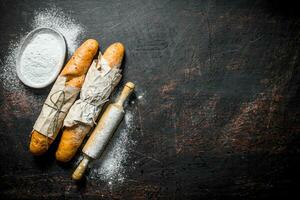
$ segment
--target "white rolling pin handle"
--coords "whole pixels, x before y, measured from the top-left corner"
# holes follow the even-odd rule
[[[131,82],[127,82],[124,87],[120,95],[117,99],[115,104],[118,105],[123,108],[124,103],[128,97],[133,91],[135,87],[135,84]]]
[[[83,159],[77,167],[75,171],[74,171],[72,175],[72,179],[77,181],[81,180],[81,179],[87,168],[90,161],[90,158],[86,156],[85,155]]]

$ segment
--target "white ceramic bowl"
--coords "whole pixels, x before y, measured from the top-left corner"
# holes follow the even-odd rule
[[[30,32],[26,37],[22,45],[19,50],[16,61],[16,68],[17,74],[20,80],[26,85],[33,88],[43,88],[49,85],[56,80],[56,79],[62,68],[65,60],[66,54],[66,43],[64,38],[62,34],[53,29],[49,28],[37,28]],[[55,66],[54,72],[49,76],[49,80],[46,81],[42,83],[37,84],[33,84],[30,80],[26,79],[21,72],[20,67],[20,63],[22,55],[25,49],[29,43],[33,40],[36,35],[41,34],[41,33],[45,33],[53,35],[59,42],[60,44],[61,45],[57,48],[61,48],[62,52],[62,54],[57,65],[58,66]]]

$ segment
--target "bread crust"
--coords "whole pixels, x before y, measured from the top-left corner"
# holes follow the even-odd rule
[[[59,76],[64,76],[67,78],[66,85],[74,87],[81,88],[85,78],[85,76],[92,61],[98,50],[99,45],[97,41],[93,39],[88,39],[78,48],[70,59],[65,66]],[[40,155],[46,152],[53,141],[53,139],[41,134],[38,131],[34,130],[31,134],[31,139],[29,147],[30,152],[35,155]]]
[[[91,128],[91,127],[88,126],[83,124],[79,124],[74,126],[65,128],[63,132],[62,137],[57,150],[56,153],[56,159],[62,162],[67,162],[71,160],[76,153],[78,149],[81,145],[84,139],[89,132]],[[114,43],[107,48],[103,55],[103,57],[111,68],[116,67],[120,67],[125,51],[123,44],[119,43]]]

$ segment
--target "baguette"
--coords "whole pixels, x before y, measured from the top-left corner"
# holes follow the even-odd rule
[[[92,61],[98,50],[98,46],[99,46],[97,41],[93,39],[88,39],[78,48],[70,59],[65,66],[59,76],[66,76],[66,85],[78,88],[82,88],[81,87],[84,81],[85,76]],[[33,130],[29,147],[30,152],[35,155],[40,155],[46,152],[54,140],[54,139],[46,136],[35,130]]]
[[[58,148],[56,152],[56,159],[62,162],[67,162],[71,160],[75,154],[82,143],[84,139],[91,129],[92,127],[88,125],[81,123],[70,127],[66,127],[63,132]],[[102,57],[102,58],[106,60],[110,68],[116,67],[120,67],[124,54],[125,49],[123,45],[120,43],[115,43],[111,45],[110,45],[104,53]]]

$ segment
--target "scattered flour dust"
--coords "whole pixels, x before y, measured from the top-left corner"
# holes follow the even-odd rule
[[[124,119],[125,123],[125,127],[119,131],[115,133],[105,150],[102,156],[98,159],[92,162],[90,171],[89,178],[95,180],[100,180],[106,183],[111,190],[117,184],[122,184],[127,177],[126,174],[129,170],[131,170],[135,168],[134,164],[130,166],[127,165],[126,161],[130,158],[131,154],[135,152],[133,149],[137,142],[133,138],[133,134],[137,128],[134,123],[136,114],[137,114],[135,109],[131,110],[127,109],[130,105],[134,105],[136,103],[143,105],[147,103],[146,98],[146,91],[139,87],[136,87],[134,93],[136,97],[135,99],[130,101],[126,101],[124,106],[126,111]],[[121,89],[120,89],[112,95],[112,99],[116,99],[121,93]],[[78,162],[76,166],[80,163]],[[81,158],[78,159],[81,160]]]
[[[43,11],[37,12],[36,11],[35,16],[33,22],[33,28],[44,27],[52,28],[58,31],[64,36],[67,43],[68,49],[70,54],[72,54],[79,45],[78,37],[84,33],[84,27],[76,22],[76,21],[69,16],[65,15],[63,11],[57,8],[53,7],[54,8],[47,9]]]
[[[71,55],[80,44],[79,37],[83,35],[84,31],[83,26],[79,24],[73,19],[69,16],[64,13],[60,8],[52,7],[47,9],[39,11],[36,11],[30,25],[31,30],[42,27],[52,28],[60,32],[64,37],[67,43],[68,50],[68,54]],[[20,35],[12,40],[9,45],[8,49],[7,54],[3,61],[0,76],[2,82],[3,88],[9,91],[14,91],[24,89],[24,85],[20,82],[16,74],[16,59],[19,49],[25,38],[28,33],[23,33],[20,29]]]
[[[126,168],[129,166],[125,166],[126,162],[130,155],[130,149],[132,149],[135,143],[132,139],[131,135],[134,128],[133,117],[133,113],[130,111],[126,111],[125,118],[125,128],[115,134],[109,144],[101,158],[93,162],[92,169],[90,175],[90,179],[99,179],[105,182],[110,186],[112,186],[116,183],[122,183],[126,177]],[[130,166],[131,168],[134,166]]]

